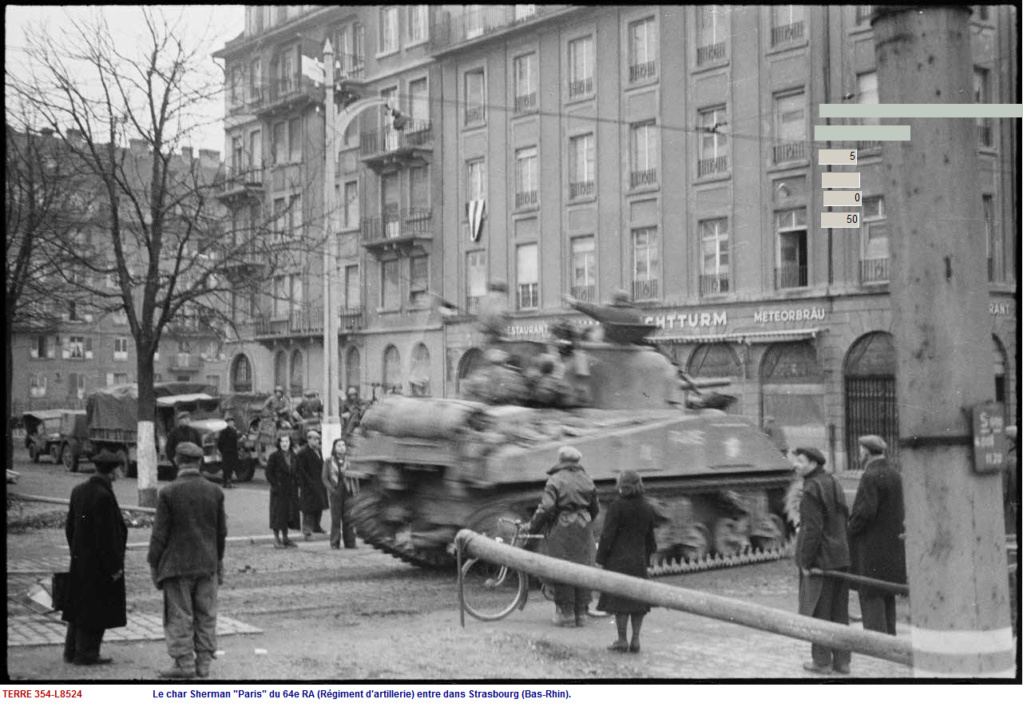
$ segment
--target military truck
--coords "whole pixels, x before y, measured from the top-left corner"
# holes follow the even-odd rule
[[[54,464],[60,463],[60,422],[63,415],[75,412],[68,409],[50,409],[29,411],[22,414],[22,418],[25,432],[24,444],[27,449],[32,462],[39,462],[40,456],[47,455]]]

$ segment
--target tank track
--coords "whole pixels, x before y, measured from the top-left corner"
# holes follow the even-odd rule
[[[424,569],[436,569],[455,565],[454,558],[442,551],[416,548],[410,545],[399,545],[387,531],[383,523],[379,522],[376,510],[379,498],[375,491],[363,490],[353,501],[349,508],[353,524],[359,537],[374,548],[405,562]]]
[[[780,560],[792,556],[794,544],[791,540],[779,548],[772,550],[752,550],[739,554],[723,556],[717,555],[709,555],[693,560],[671,560],[659,563],[648,568],[648,575],[652,577],[678,575],[722,568]]]

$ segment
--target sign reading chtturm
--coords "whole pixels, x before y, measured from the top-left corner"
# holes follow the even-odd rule
[[[714,327],[727,325],[727,311],[704,311],[702,312],[679,312],[648,316],[643,320],[648,324],[653,324],[663,330],[672,330],[676,329]]]

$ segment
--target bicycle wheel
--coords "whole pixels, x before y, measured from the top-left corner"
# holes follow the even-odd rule
[[[525,572],[474,558],[466,561],[461,568],[463,587],[462,602],[466,611],[475,618],[482,621],[494,621],[506,617],[519,607],[526,593],[528,577]]]

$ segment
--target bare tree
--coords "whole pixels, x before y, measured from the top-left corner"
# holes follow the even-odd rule
[[[267,237],[271,215],[245,228],[232,228],[215,196],[223,176],[220,165],[181,157],[180,150],[197,126],[197,109],[223,91],[222,77],[210,74],[209,50],[200,43],[185,44],[183,31],[157,10],[142,7],[146,32],[138,54],[129,54],[114,42],[109,26],[101,18],[80,25],[60,38],[30,31],[27,52],[37,69],[31,80],[8,76],[8,83],[58,137],[82,172],[94,179],[101,192],[102,214],[95,225],[100,236],[89,243],[64,241],[65,252],[87,276],[75,279],[94,303],[107,311],[123,310],[137,348],[139,504],[156,505],[157,455],[155,444],[154,355],[167,328],[184,314],[217,328],[228,322],[230,290],[243,285],[247,272],[250,285],[310,243]],[[248,270],[240,266],[255,260],[261,267]]]

